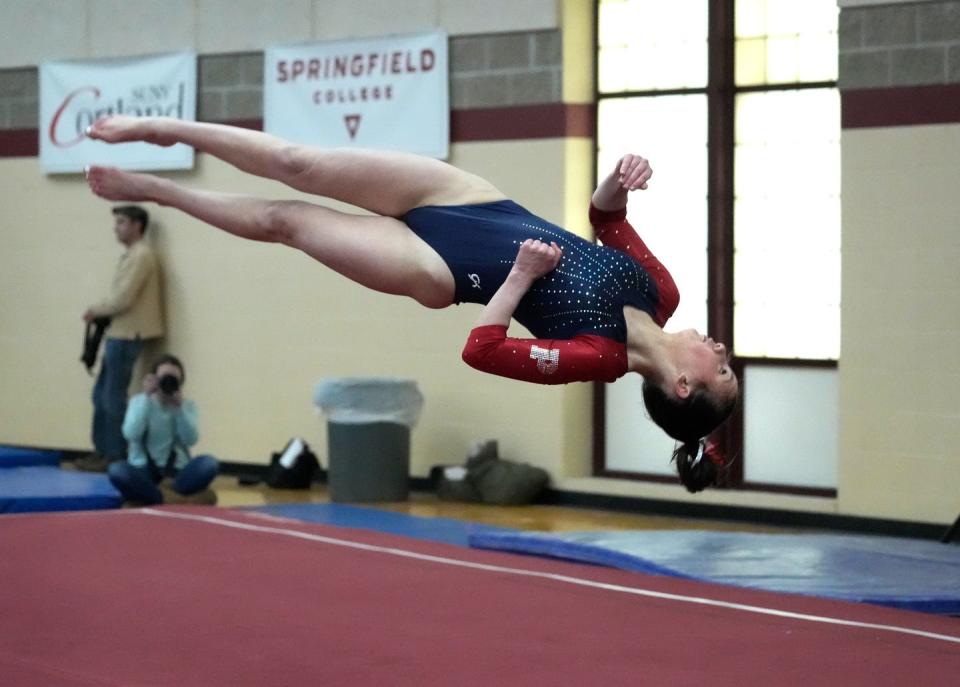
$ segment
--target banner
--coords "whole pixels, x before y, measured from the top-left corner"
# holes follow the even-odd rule
[[[84,138],[84,130],[100,117],[112,114],[136,116],[164,116],[194,121],[196,112],[196,56],[193,52],[122,60],[78,62],[49,62],[41,64],[39,69],[40,113],[40,161],[43,170],[49,173],[79,172],[88,164],[102,164],[130,170],[164,170],[193,168],[194,150],[184,144],[162,147],[140,142],[109,144]]]
[[[346,146],[406,151],[443,159],[448,158],[449,140],[448,42],[444,31],[428,34],[268,48],[265,52],[264,90],[264,130],[288,140],[325,147]]]

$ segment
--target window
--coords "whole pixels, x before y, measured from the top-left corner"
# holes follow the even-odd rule
[[[655,172],[650,191],[631,194],[630,220],[676,279],[682,295],[680,308],[668,328],[696,327],[732,344],[742,377],[752,363],[769,368],[834,367],[840,353],[840,107],[837,86],[837,0],[701,0],[598,0],[598,87],[597,156],[598,176],[606,175],[623,152],[637,152],[651,159]],[[744,446],[743,417],[738,417],[734,441]],[[605,463],[617,466],[614,472],[630,472],[621,456]],[[623,427],[623,418],[606,423]],[[733,481],[743,481],[742,466]]]

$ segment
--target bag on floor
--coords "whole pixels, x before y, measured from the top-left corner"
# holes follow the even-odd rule
[[[446,467],[437,471],[436,487],[438,495],[442,500],[469,502],[480,502],[493,505],[523,505],[534,501],[549,483],[549,474],[543,469],[526,464],[500,459],[496,441],[486,441],[475,446],[464,467]]]
[[[494,505],[521,505],[528,504],[535,500],[546,487],[550,478],[546,471],[538,467],[512,461],[499,459],[494,461],[489,461],[470,473],[470,477],[480,494],[483,503]]]
[[[291,439],[283,450],[272,454],[271,462],[265,482],[273,488],[292,489],[309,489],[313,482],[319,469],[319,462],[316,456],[301,438]]]

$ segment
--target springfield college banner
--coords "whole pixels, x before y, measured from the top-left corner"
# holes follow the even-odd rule
[[[193,167],[193,149],[183,144],[161,147],[139,142],[112,145],[84,138],[84,130],[97,119],[110,114],[138,116],[159,115],[194,121],[196,111],[196,56],[192,52],[133,59],[80,62],[48,62],[40,65],[40,162],[45,172],[80,172],[87,164],[104,164],[132,170],[156,170],[189,169]]]
[[[264,130],[289,140],[326,147],[351,146],[407,151],[443,159],[449,155],[449,111],[447,34],[438,33],[271,48],[265,50],[264,103]]]

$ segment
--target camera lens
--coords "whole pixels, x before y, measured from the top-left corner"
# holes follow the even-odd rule
[[[159,380],[159,386],[162,392],[169,395],[175,393],[180,387],[180,382],[179,378],[173,375],[163,375]]]

